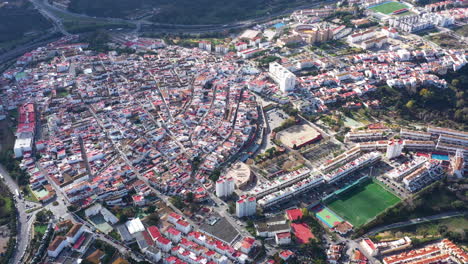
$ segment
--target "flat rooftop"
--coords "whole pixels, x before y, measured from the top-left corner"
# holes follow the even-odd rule
[[[318,139],[322,135],[318,131],[311,126],[307,124],[300,125],[295,125],[277,133],[277,139],[279,140],[288,147],[293,148],[295,144],[296,146],[300,146],[314,140]]]
[[[239,234],[239,232],[223,217],[221,217],[216,223],[212,225],[206,222],[202,225],[200,226],[200,230],[204,232],[229,244],[231,244],[236,238]]]

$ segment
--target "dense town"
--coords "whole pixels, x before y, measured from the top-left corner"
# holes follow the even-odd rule
[[[444,76],[460,74],[466,79],[467,40],[451,29],[466,26],[468,11],[465,1],[443,1],[420,6],[415,3],[374,0],[348,0],[346,4],[333,4],[313,9],[300,9],[287,16],[262,23],[223,38],[153,38],[125,32],[111,33],[104,52],[83,36],[71,34],[21,55],[0,77],[0,122],[3,138],[9,125],[13,131],[11,148],[2,162],[1,178],[11,190],[17,212],[18,229],[0,225],[0,250],[14,252],[6,263],[163,263],[167,264],[288,263],[372,263],[395,264],[468,263],[467,242],[467,203],[468,139],[466,106],[463,99],[467,87]],[[390,108],[390,93],[401,93],[409,98],[402,104],[408,112],[418,103],[416,97],[427,99],[454,89],[461,98],[451,110],[453,123],[431,120],[404,122]],[[451,38],[451,46],[445,46],[430,38],[435,30]],[[435,233],[417,233],[432,222],[439,227]],[[458,229],[444,223],[460,221]],[[425,201],[433,194],[444,198]],[[3,139],[0,151],[5,152]]]

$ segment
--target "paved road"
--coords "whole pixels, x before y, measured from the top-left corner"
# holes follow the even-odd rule
[[[21,258],[25,252],[27,247],[29,243],[31,226],[33,221],[34,217],[32,217],[37,211],[29,214],[25,212],[30,208],[32,203],[28,202],[21,198],[20,200],[15,194],[15,204],[17,209],[17,224],[16,249],[14,253],[13,258],[8,262],[15,264],[20,263]],[[16,190],[20,190],[17,184],[11,177],[1,164],[0,166],[0,175],[2,175],[6,185],[14,195]]]
[[[418,218],[407,221],[396,223],[380,227],[378,227],[368,232],[366,235],[373,235],[380,232],[391,229],[408,226],[426,222],[450,218],[458,216],[468,215],[468,211],[454,211],[452,212],[448,212],[431,216]]]

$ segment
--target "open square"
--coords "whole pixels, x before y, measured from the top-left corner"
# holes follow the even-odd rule
[[[399,10],[403,9],[408,8],[408,6],[402,3],[389,1],[391,2],[386,2],[367,8],[376,12],[379,12],[387,15]]]
[[[400,198],[388,191],[377,183],[369,181],[367,183],[357,184],[347,191],[339,194],[327,204],[328,207],[356,227],[363,225],[382,212],[387,208],[392,206],[399,202]]]

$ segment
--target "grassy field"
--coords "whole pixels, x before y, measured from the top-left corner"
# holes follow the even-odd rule
[[[386,3],[369,8],[370,9],[374,11],[379,12],[385,14],[389,14],[393,12],[404,8],[408,8],[408,6],[404,4],[397,2],[390,2]]]
[[[379,214],[387,208],[394,205],[400,201],[399,198],[376,183],[371,182],[366,185],[357,186],[348,192],[341,194],[338,198],[326,205],[332,210],[348,221],[356,227],[361,226]]]
[[[38,237],[42,237],[45,233],[47,229],[47,225],[37,224],[38,225],[34,225],[34,229],[35,235],[40,236]]]

